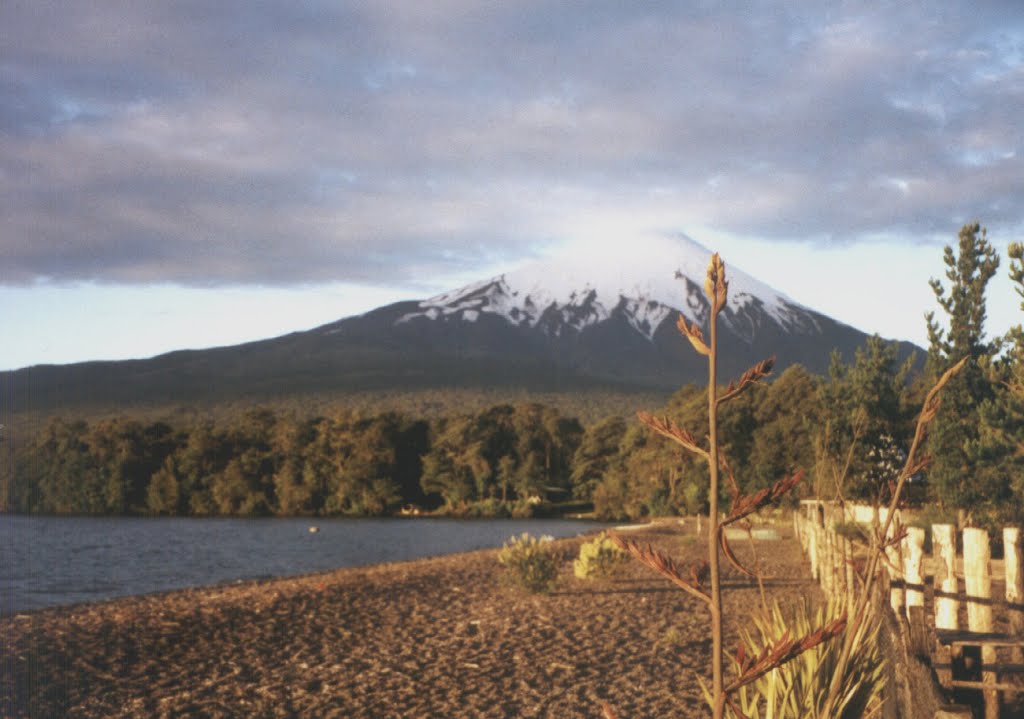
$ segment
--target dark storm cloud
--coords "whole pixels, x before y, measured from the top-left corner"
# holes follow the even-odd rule
[[[518,256],[564,235],[567,219],[613,208],[666,222],[784,240],[849,242],[894,234],[910,241],[953,235],[960,223],[978,216],[992,228],[1021,229],[1024,92],[1024,24],[1013,4],[948,4],[745,3],[639,4],[446,2],[408,3],[4,3],[0,15],[0,282],[20,283],[42,278],[199,284],[341,280],[400,283],[486,257]]]

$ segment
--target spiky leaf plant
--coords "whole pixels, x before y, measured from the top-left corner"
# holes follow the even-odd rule
[[[833,677],[837,673],[842,643],[824,641],[737,691],[726,715],[738,719],[823,719]],[[848,630],[854,633],[855,649],[853,661],[847,664],[839,689],[841,698],[832,715],[844,719],[856,719],[872,715],[880,709],[886,684],[886,666],[879,642],[880,623],[873,605],[865,622]],[[835,598],[814,610],[807,602],[800,602],[788,615],[774,602],[768,613],[751,617],[752,629],[741,629],[743,653],[732,660],[738,674],[745,657],[760,655],[773,646],[779,636],[807,636],[845,611],[845,598]],[[712,700],[710,693],[702,684],[709,705]]]

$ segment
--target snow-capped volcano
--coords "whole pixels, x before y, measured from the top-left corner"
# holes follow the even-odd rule
[[[222,400],[251,401],[254,396],[284,397],[419,388],[475,387],[559,391],[599,387],[648,391],[671,391],[682,384],[706,382],[708,366],[676,329],[677,312],[706,329],[709,305],[702,289],[710,251],[686,237],[625,239],[611,252],[583,247],[426,300],[400,302],[304,332],[232,347],[169,354],[147,360],[32,368],[0,374],[0,405],[35,410],[118,403],[208,401],[213,389]],[[850,360],[867,335],[799,304],[736,268],[725,256],[729,298],[719,324],[719,370],[723,378],[737,376],[754,363],[774,354],[778,373],[797,362],[816,374],[826,373],[834,349]],[[917,349],[902,342],[901,358]]]
[[[547,261],[537,263],[421,301],[417,309],[399,318],[402,323],[418,318],[438,319],[447,318],[475,322],[483,315],[493,315],[523,328],[536,328],[549,335],[559,336],[568,330],[580,331],[618,315],[650,341],[667,318],[674,324],[678,313],[703,326],[707,320],[709,305],[702,286],[711,251],[684,235],[673,237],[648,237],[623,243],[613,251],[591,252],[579,248]],[[729,298],[722,322],[738,336],[752,342],[762,322],[769,321],[790,332],[804,334],[819,329],[810,310],[727,263]]]

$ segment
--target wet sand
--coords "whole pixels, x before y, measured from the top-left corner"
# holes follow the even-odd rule
[[[551,595],[531,595],[506,584],[494,550],[260,582],[179,591],[1,618],[0,715],[18,717],[599,717],[601,701],[608,701],[622,718],[705,715],[695,675],[705,676],[710,652],[707,611],[699,603],[631,559],[614,579],[584,581],[573,578],[571,564],[580,540],[555,542],[565,557],[559,583]],[[782,540],[758,542],[769,595],[786,603],[802,596],[819,597],[797,545],[785,528]],[[674,523],[643,532],[621,532],[652,543],[682,561],[705,553],[703,542]],[[729,573],[726,583],[726,616],[742,617],[759,604],[758,590],[751,580]],[[744,541],[736,546],[740,559],[752,557]],[[730,622],[728,647],[736,645],[735,626]]]

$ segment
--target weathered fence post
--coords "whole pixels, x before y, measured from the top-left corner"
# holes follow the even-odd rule
[[[924,607],[924,579],[922,569],[925,534],[924,528],[910,527],[904,540],[904,566],[906,605],[906,612],[909,619],[911,607]]]
[[[820,580],[819,561],[819,544],[820,528],[814,523],[810,523],[808,527],[809,547],[809,558],[811,566],[811,571],[812,577],[816,580]]]
[[[1024,612],[1022,612],[1022,602],[1024,602],[1024,578],[1022,574],[1021,531],[1019,527],[1004,527],[1003,533],[1005,576],[1006,587],[1005,596],[1008,606],[1009,630],[1011,634],[1019,636],[1024,634]],[[1012,662],[1018,664],[1024,663],[1024,650],[1020,647],[1012,647]]]
[[[847,592],[847,600],[850,617],[852,616],[856,606],[857,590],[857,580],[856,571],[854,565],[854,543],[848,539],[843,538],[843,554],[845,566],[844,569],[846,578]]]
[[[826,526],[823,530],[823,542],[824,552],[821,561],[823,580],[823,586],[827,593],[831,595],[835,590],[834,563],[834,533]]]
[[[889,595],[890,605],[898,618],[905,610],[904,589],[902,579],[902,561],[899,543],[894,544],[890,543],[894,534],[894,526],[890,524],[890,530],[886,537],[887,544],[885,548],[885,553],[889,563],[887,567],[890,579]]]
[[[991,633],[993,629],[991,599],[991,556],[989,538],[985,530],[977,528],[965,528],[963,532],[965,588],[968,605],[968,627],[971,632]],[[995,685],[997,675],[990,669],[996,662],[996,652],[993,646],[986,644],[981,644],[982,683]],[[999,719],[999,693],[993,689],[983,689],[986,719]]]
[[[958,618],[959,604],[956,596],[958,592],[958,581],[956,573],[956,548],[955,527],[950,524],[933,524],[932,529],[933,555],[937,568],[934,587],[942,593],[936,592],[935,605],[935,625],[937,629],[957,630],[959,626]]]
[[[846,538],[837,534],[835,540],[835,566],[838,586],[844,601],[850,590],[848,584],[845,570],[846,560]]]
[[[935,570],[934,583],[934,617],[936,630],[958,630],[959,624],[958,578],[956,572],[957,552],[955,526],[950,524],[933,524],[931,528],[932,534],[932,553]],[[954,657],[960,657],[960,648],[939,644],[936,648],[937,665],[936,670],[937,677],[943,685],[949,688],[953,679],[952,662]]]

